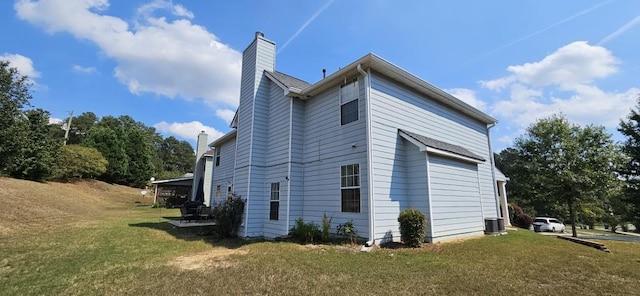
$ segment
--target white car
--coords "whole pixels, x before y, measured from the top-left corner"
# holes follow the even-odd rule
[[[562,222],[555,218],[543,217],[536,217],[534,220],[533,225],[535,233],[536,232],[565,232],[565,226]]]

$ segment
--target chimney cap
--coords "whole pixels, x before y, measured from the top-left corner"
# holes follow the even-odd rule
[[[255,35],[256,39],[259,37],[264,37],[264,33],[259,31],[256,31]]]

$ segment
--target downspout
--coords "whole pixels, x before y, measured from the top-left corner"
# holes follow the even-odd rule
[[[367,151],[368,182],[368,200],[369,222],[369,239],[366,243],[367,246],[371,246],[375,244],[375,223],[374,180],[372,154],[372,132],[371,113],[370,90],[370,74],[366,72],[362,69],[361,64],[357,64],[357,70],[364,76],[365,88],[366,116]]]
[[[497,191],[497,185],[495,169],[495,163],[490,130],[492,128],[496,125],[496,122],[489,124],[486,129],[487,131],[488,145],[490,157],[492,177],[492,186],[494,193],[495,204],[496,210],[496,217],[499,217],[500,212],[500,208],[499,199]]]
[[[292,159],[292,133],[293,125],[292,127],[293,122],[292,118],[293,112],[293,102],[294,98],[292,96],[290,99],[289,126],[289,140],[288,171],[286,181],[287,179],[287,204],[286,225],[285,234],[289,232],[290,226],[290,212],[291,190],[291,181]]]

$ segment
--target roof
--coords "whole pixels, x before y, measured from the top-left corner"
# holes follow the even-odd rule
[[[234,129],[232,130],[226,134],[218,138],[212,142],[207,146],[211,147],[215,147],[219,146],[219,144],[229,139],[234,138],[235,138],[237,131],[238,130]]]
[[[481,161],[485,161],[484,158],[474,153],[463,147],[441,141],[428,137],[413,133],[405,130],[399,129],[399,131],[407,135],[425,146],[468,158]]]
[[[372,53],[370,53],[342,68],[336,72],[306,88],[300,93],[303,99],[305,97],[310,98],[329,88],[341,83],[350,76],[354,76],[359,75],[358,65],[365,71],[372,69],[402,84],[407,86],[421,94],[433,99],[460,112],[486,124],[498,123],[496,119],[477,109],[448,93],[427,82],[405,70],[395,65]]]
[[[158,180],[152,181],[152,184],[174,185],[187,185],[192,184],[193,176],[189,176],[191,177],[185,177],[172,179],[162,180]]]
[[[211,149],[209,150],[204,153],[203,152],[203,157],[207,157],[212,156],[214,155],[214,151],[215,150]]]
[[[289,75],[276,71],[272,71],[274,72],[266,72],[270,74],[277,80],[290,90],[299,92],[311,86],[311,84],[307,82]]]

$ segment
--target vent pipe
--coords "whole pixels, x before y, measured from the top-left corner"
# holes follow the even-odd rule
[[[323,80],[326,76],[326,70],[324,67],[322,70],[323,76]]]

